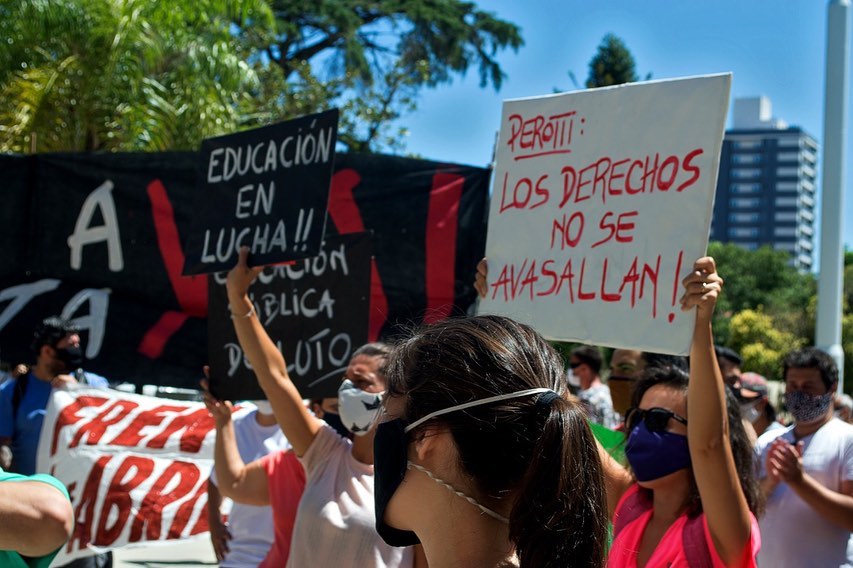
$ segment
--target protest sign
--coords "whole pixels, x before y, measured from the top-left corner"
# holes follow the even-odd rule
[[[332,110],[260,128],[206,140],[202,142],[200,167],[197,175],[196,214],[186,248],[184,275],[216,272],[229,269],[234,265],[241,246],[249,246],[252,260],[258,265],[311,257],[317,254],[324,231],[330,184],[334,165],[338,110]]]
[[[642,83],[504,102],[485,252],[489,262],[489,295],[481,304],[480,312],[504,314],[531,324],[547,338],[678,354],[689,352],[694,315],[680,313],[681,281],[706,250],[731,79],[730,74]]]
[[[367,341],[371,264],[371,245],[369,233],[358,233],[326,238],[318,256],[291,264],[266,267],[249,290],[257,317],[284,356],[289,374],[304,398],[334,397],[353,351]],[[230,316],[224,274],[218,274],[210,280],[208,330],[212,394],[223,400],[253,400],[266,398],[238,342]]]
[[[62,314],[80,327],[87,369],[117,382],[197,388],[201,367],[208,362],[208,275],[181,276],[185,258],[180,235],[188,235],[195,215],[192,197],[199,152],[169,152],[161,153],[58,153],[0,157],[0,172],[9,182],[0,189],[8,206],[0,210],[0,247],[9,252],[7,263],[0,265],[0,358],[5,364],[30,361],[32,329],[49,314]],[[369,338],[392,337],[421,322],[464,313],[474,298],[470,275],[485,249],[488,188],[491,170],[386,155],[345,153],[336,155],[330,195],[326,235],[370,231],[373,236]]]
[[[54,475],[68,487],[75,518],[74,532],[55,562],[59,565],[79,557],[91,555],[94,550],[116,548],[134,543],[174,541],[207,532],[207,480],[213,464],[214,422],[203,404],[161,399],[108,390],[86,388],[54,389],[44,420],[38,449],[37,470]]]

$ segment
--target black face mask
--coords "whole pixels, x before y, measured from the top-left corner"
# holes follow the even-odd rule
[[[340,414],[323,411],[323,420],[341,436],[348,439],[352,439],[353,435],[344,425],[339,415]]]
[[[67,373],[75,371],[83,365],[83,354],[81,348],[78,346],[70,346],[65,348],[54,348],[57,358],[65,364]]]
[[[405,430],[406,422],[400,418],[379,424],[376,430],[374,441],[374,490],[376,525],[377,532],[388,545],[400,547],[413,546],[421,543],[418,537],[413,531],[396,529],[388,525],[384,519],[385,512],[393,495],[401,484],[406,474],[408,460],[407,456],[408,442]]]

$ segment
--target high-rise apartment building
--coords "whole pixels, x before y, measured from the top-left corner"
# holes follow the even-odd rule
[[[734,243],[752,250],[766,244],[791,253],[791,264],[804,271],[812,270],[814,258],[817,156],[817,144],[814,138],[798,127],[790,127],[782,121],[772,118],[770,101],[765,97],[735,99],[734,105],[733,128],[725,133],[722,149],[711,234],[711,240]]]

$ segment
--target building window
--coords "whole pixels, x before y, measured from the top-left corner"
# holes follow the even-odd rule
[[[762,154],[754,153],[749,153],[745,154],[733,154],[731,158],[733,164],[740,165],[750,165],[757,164],[761,163]]]
[[[778,226],[774,228],[774,237],[797,237],[797,227],[778,227]]]
[[[749,242],[738,242],[737,244],[742,247],[748,250],[753,251],[757,250],[759,246],[757,242],[751,241],[747,241]]]
[[[797,137],[780,137],[777,141],[777,145],[780,147],[800,147],[800,139]]]
[[[732,223],[744,224],[747,223],[754,223],[760,221],[760,213],[756,212],[752,212],[750,213],[733,213],[729,215],[729,221]]]
[[[729,228],[729,234],[730,238],[754,238],[759,236],[759,229],[756,227],[738,227],[734,228]]]
[[[777,197],[775,200],[776,207],[796,207],[798,203],[798,197]]]
[[[792,222],[798,220],[798,215],[796,211],[792,212],[776,212],[774,218],[776,222]]]
[[[783,250],[792,253],[796,252],[796,243],[792,242],[778,242],[773,244],[773,248],[777,250]]]
[[[800,183],[800,187],[804,190],[811,193],[814,193],[815,189],[814,183],[812,181],[808,180],[802,180]]]
[[[762,144],[762,140],[740,140],[738,141],[734,141],[733,144],[734,148],[738,150],[751,150],[761,148]]]
[[[730,201],[730,208],[737,208],[741,209],[758,207],[760,204],[760,198],[732,198]]]
[[[796,192],[798,191],[798,184],[795,182],[788,181],[784,182],[777,182],[775,187],[777,193]]]
[[[777,161],[782,162],[799,162],[799,158],[800,156],[799,152],[781,152],[777,154]]]
[[[761,184],[757,183],[735,183],[731,185],[731,192],[737,194],[753,194],[761,192]]]
[[[800,172],[799,168],[795,167],[778,167],[775,174],[779,177],[798,177]]]
[[[732,168],[731,171],[731,177],[738,179],[753,179],[759,177],[761,173],[761,170],[757,168]]]

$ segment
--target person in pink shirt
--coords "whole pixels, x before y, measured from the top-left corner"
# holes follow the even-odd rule
[[[721,567],[753,567],[761,543],[755,516],[760,510],[760,493],[755,475],[752,450],[741,420],[737,401],[726,390],[715,356],[711,325],[713,312],[723,281],[717,274],[713,259],[706,257],[696,261],[690,274],[684,280],[685,293],[681,300],[682,311],[696,309],[696,318],[690,356],[690,376],[677,369],[648,371],[635,387],[632,406],[626,417],[627,433],[626,454],[632,471],[624,469],[601,450],[607,486],[608,507],[614,523],[614,539],[607,563],[609,568],[708,566]]]

